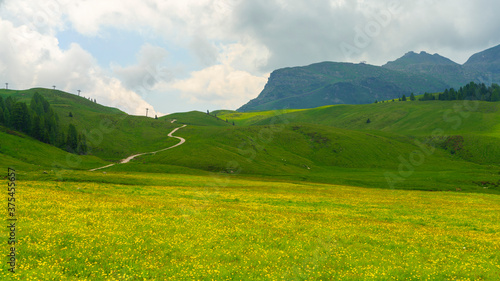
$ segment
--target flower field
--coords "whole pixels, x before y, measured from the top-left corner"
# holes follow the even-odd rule
[[[132,177],[135,183],[130,185],[98,182],[19,181],[17,190],[18,240],[17,248],[18,267],[15,274],[8,272],[6,262],[2,263],[0,280],[496,280],[500,279],[500,199],[499,195],[369,189],[321,184],[277,182],[235,179],[215,184],[213,178],[200,176],[108,173],[109,178]],[[7,255],[9,247],[5,242],[1,248]],[[86,178],[92,173],[81,172]],[[146,185],[139,184],[143,178]]]

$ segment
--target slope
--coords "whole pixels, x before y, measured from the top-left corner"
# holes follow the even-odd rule
[[[411,92],[420,93],[427,91],[438,91],[446,88],[446,84],[432,77],[418,74],[410,74],[365,64],[324,62],[302,67],[286,68],[277,70],[272,73],[264,89],[257,98],[237,110],[243,112],[247,111],[266,110],[289,108],[311,108],[331,104],[357,104],[370,103],[376,100],[383,100],[401,97],[404,93],[408,96]]]
[[[139,116],[131,116],[115,108],[106,107],[82,97],[56,90],[37,88],[26,90],[1,90],[0,93],[3,97],[11,96],[18,101],[29,103],[32,95],[37,92],[47,99],[58,115],[62,127],[66,129],[70,123],[75,125],[78,131],[86,136],[90,154],[91,154],[110,161],[116,161],[137,153],[159,150],[167,146],[175,144],[175,140],[168,138],[168,134],[176,125],[167,121]],[[71,113],[72,117],[68,114]]]
[[[474,70],[474,71],[486,73],[485,76],[489,76],[490,82],[500,83],[500,45],[493,47],[482,52],[480,52],[470,57],[468,61],[464,65],[464,67]],[[489,77],[484,77],[487,79]]]
[[[41,169],[61,174],[61,170],[72,169],[86,169],[104,164],[108,163],[94,156],[83,156],[71,154],[61,150],[53,146],[40,142],[25,135],[0,126],[0,155],[2,160],[0,164],[0,168],[5,172],[9,166],[18,169],[20,175],[24,175],[30,171],[36,171]]]
[[[159,118],[161,120],[165,120],[172,123],[176,123],[188,125],[209,126],[228,126],[232,125],[219,118],[213,114],[208,114],[197,111],[190,111],[192,112],[180,113],[175,113],[164,116]]]
[[[500,103],[460,101],[444,101],[424,102],[417,101],[413,102],[391,102],[362,105],[337,105],[290,112],[270,118],[268,112],[259,120],[255,115],[259,113],[239,113],[238,117],[244,119],[247,114],[249,119],[258,120],[254,125],[278,124],[285,124],[297,122],[303,122],[361,131],[366,131],[376,134],[388,133],[419,138],[423,141],[428,141],[437,146],[445,146],[444,142],[451,136],[461,136],[460,145],[464,148],[455,153],[468,161],[483,164],[500,164],[500,119]],[[232,118],[232,114],[228,113],[224,118]]]
[[[384,68],[410,73],[418,73],[432,76],[444,82],[451,87],[457,88],[477,79],[477,75],[476,71],[471,71],[454,62],[449,59],[436,54],[432,55],[425,52],[421,52],[418,54],[414,52],[409,52],[402,57],[394,61],[389,62],[383,66]]]

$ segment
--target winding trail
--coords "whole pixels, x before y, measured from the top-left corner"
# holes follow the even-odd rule
[[[121,160],[119,163],[124,164],[129,162],[133,159],[139,156],[150,154],[156,154],[157,152],[161,152],[170,149],[174,148],[181,145],[186,141],[184,138],[171,135],[174,133],[178,130],[187,126],[188,125],[183,125],[183,126],[176,128],[169,133],[167,137],[176,138],[180,140],[180,142],[174,145],[157,151],[144,153],[133,155]],[[104,169],[116,165],[114,164],[109,164],[109,165],[89,170],[90,171],[94,171]]]

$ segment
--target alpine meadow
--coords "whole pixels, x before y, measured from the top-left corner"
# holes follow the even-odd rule
[[[0,45],[0,75],[6,82],[0,93],[0,183],[3,187],[0,280],[410,280],[500,280],[500,55],[499,18],[493,13],[500,5],[483,0],[474,3],[441,1],[318,1],[310,4],[303,1],[138,1],[80,2],[51,0],[46,3],[0,1],[0,32],[5,39]]]

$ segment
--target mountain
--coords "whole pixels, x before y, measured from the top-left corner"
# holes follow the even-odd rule
[[[427,91],[438,91],[448,87],[446,83],[427,75],[413,74],[403,72],[365,64],[323,62],[303,67],[286,68],[277,70],[272,73],[264,89],[258,97],[237,110],[240,111],[267,110],[289,108],[310,108],[333,104],[356,104],[371,103],[377,100],[384,100],[398,98],[404,95],[408,95],[413,92],[420,93]]]
[[[478,73],[484,73],[486,77],[483,79],[487,80],[491,78],[492,82],[496,82],[500,81],[500,45],[497,46],[471,56],[467,62],[463,66],[467,68]]]
[[[362,104],[371,103],[377,100],[385,100],[397,98],[411,93],[420,94],[427,92],[436,92],[452,87],[458,88],[472,81],[479,83],[491,84],[500,82],[500,45],[474,55],[463,66],[437,54],[432,55],[425,52],[409,52],[399,59],[389,62],[381,67],[363,64],[324,62],[302,67],[295,67],[279,69],[272,72],[267,84],[259,96],[238,109],[238,111],[256,111],[289,108],[303,109],[335,104]]]
[[[384,68],[410,73],[416,73],[425,75],[429,75],[442,81],[450,87],[459,87],[476,80],[476,76],[475,71],[470,70],[455,62],[438,54],[431,55],[425,52],[421,52],[418,54],[414,52],[409,52],[402,57],[383,66]]]

